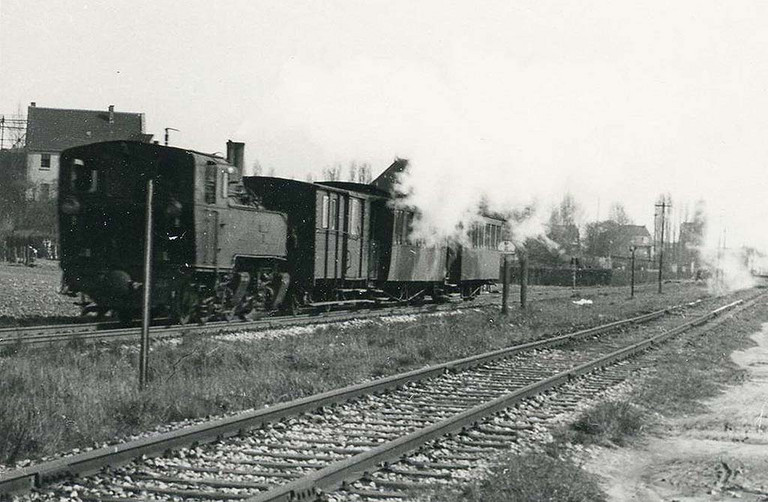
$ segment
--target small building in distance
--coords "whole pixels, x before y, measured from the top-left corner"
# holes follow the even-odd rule
[[[621,225],[608,221],[597,225],[593,241],[589,243],[589,253],[598,258],[603,266],[615,268],[620,267],[625,267],[631,256],[631,249],[635,248],[635,257],[639,268],[643,268],[645,264],[649,263],[652,257],[652,245],[651,234],[645,226],[639,225]]]
[[[115,112],[113,104],[105,110],[64,109],[39,107],[33,101],[28,108],[26,142],[26,167],[27,181],[30,187],[27,192],[27,198],[34,200],[45,200],[55,197],[58,180],[59,154],[67,148],[98,142],[116,140],[132,140],[147,141],[152,137],[144,134],[144,113]]]

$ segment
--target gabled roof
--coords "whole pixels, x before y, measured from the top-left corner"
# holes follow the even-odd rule
[[[614,245],[650,245],[650,234],[646,227],[641,225],[620,225],[615,228],[607,232],[608,238],[612,241]],[[642,241],[637,239],[638,237],[647,239],[648,244],[641,244]]]
[[[31,151],[49,151],[56,152],[73,147],[98,142],[117,140],[143,140],[143,114],[139,113],[113,112],[106,110],[83,110],[46,108],[34,106],[28,107],[26,143],[27,149]],[[110,113],[113,117],[110,123]]]

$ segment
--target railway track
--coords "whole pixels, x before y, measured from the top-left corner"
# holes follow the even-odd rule
[[[444,312],[460,308],[475,308],[495,305],[499,302],[475,300],[469,302],[433,304],[420,306],[392,307],[364,310],[325,312],[314,314],[302,314],[291,316],[272,316],[252,321],[219,321],[202,324],[172,325],[155,325],[151,327],[153,339],[173,338],[190,333],[216,333],[241,332],[245,330],[262,330],[311,324],[335,323],[355,319],[375,318],[388,316]],[[119,323],[75,323],[71,324],[0,329],[0,347],[12,345],[33,345],[71,341],[75,339],[85,341],[127,341],[139,339],[141,332],[141,327],[113,327]]]
[[[245,330],[262,330],[302,325],[340,322],[356,319],[450,311],[457,308],[475,308],[497,306],[500,301],[500,294],[491,293],[473,301],[403,307],[404,306],[361,310],[328,312],[290,316],[271,316],[252,321],[230,321],[210,322],[205,324],[170,325],[158,324],[152,327],[152,339],[174,338],[188,333],[220,333],[237,332]],[[119,342],[137,340],[141,333],[140,327],[121,327],[117,321],[87,323],[75,322],[64,324],[0,328],[0,347],[15,345],[34,345],[69,342],[75,339],[82,341],[112,341]],[[531,295],[541,300],[551,300],[565,298],[571,296],[571,289],[554,291],[536,291]]]
[[[684,331],[703,324],[729,309],[747,308],[755,299],[745,302],[739,300],[650,337],[641,329],[615,334],[618,328],[662,318],[667,311],[660,311],[579,332],[507,348],[313,396],[277,406],[57,460],[0,476],[0,494],[37,488],[32,498],[44,499],[76,496],[82,500],[126,501],[131,500],[315,500],[323,490],[344,489],[332,497],[373,498],[400,498],[421,479],[449,479],[453,472],[469,467],[486,449],[502,448],[530,428],[536,417],[525,409],[507,410],[527,399],[544,400],[544,393],[582,379],[593,389],[613,384],[631,375],[631,371],[593,373],[595,369],[615,365],[627,367],[622,361]],[[404,456],[435,440],[440,444],[435,453]],[[576,394],[560,391],[568,405],[574,404]],[[448,439],[444,436],[475,425],[473,429]]]

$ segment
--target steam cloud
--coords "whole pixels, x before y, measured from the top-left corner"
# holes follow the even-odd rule
[[[602,62],[520,65],[503,55],[456,50],[448,64],[426,67],[398,59],[357,59],[331,68],[298,63],[285,66],[282,85],[264,119],[274,129],[301,137],[308,157],[280,164],[279,159],[260,159],[277,166],[278,175],[302,178],[311,170],[317,180],[322,167],[338,162],[348,164],[351,160],[370,162],[376,175],[398,157],[410,160],[411,170],[401,181],[411,203],[419,207],[423,218],[417,228],[425,237],[455,235],[457,224],[470,224],[481,200],[492,210],[507,212],[533,207],[530,217],[514,227],[517,240],[541,234],[550,209],[567,190],[575,195],[589,221],[604,217],[611,201],[621,201],[634,221],[652,228],[653,203],[660,192],[669,192],[677,202],[706,198],[713,215],[728,207],[723,224],[729,226],[730,241],[768,247],[767,232],[755,232],[760,213],[768,215],[768,201],[759,190],[760,181],[749,172],[763,172],[754,157],[744,161],[743,151],[762,151],[763,140],[752,134],[740,134],[702,119],[701,90],[686,84],[671,90],[663,82],[649,78],[654,70],[645,59],[635,74],[627,66],[620,72]],[[735,158],[741,159],[740,175],[718,176],[715,171],[733,172]],[[711,112],[730,120],[734,113],[718,106]],[[598,201],[602,201],[603,214],[597,215]],[[710,139],[714,135],[722,139],[715,144]]]

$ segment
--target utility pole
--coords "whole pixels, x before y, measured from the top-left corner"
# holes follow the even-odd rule
[[[139,387],[142,392],[147,387],[148,373],[149,333],[151,302],[152,253],[153,215],[153,207],[154,185],[153,173],[150,172],[147,182],[145,228],[144,269],[144,276],[142,310],[142,324],[139,367]]]
[[[527,300],[528,278],[528,261],[527,252],[523,251],[519,254],[520,270],[520,301],[521,309],[524,310],[527,308]]]
[[[654,206],[657,208],[661,208],[661,228],[660,235],[659,258],[658,285],[658,293],[662,294],[663,267],[664,241],[665,221],[665,213],[667,208],[672,206],[667,204],[664,198],[661,203]]]
[[[636,246],[632,245],[634,246],[630,246],[631,258],[631,298],[634,298],[635,286],[635,262]]]
[[[509,257],[506,253],[502,255],[503,262],[502,275],[503,273],[502,282],[502,302],[501,315],[505,316],[508,315],[509,308],[508,307],[509,285]]]

